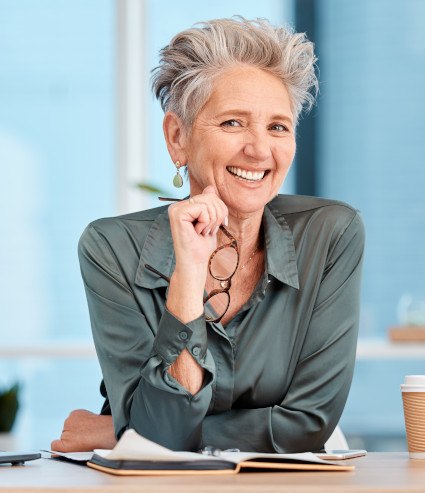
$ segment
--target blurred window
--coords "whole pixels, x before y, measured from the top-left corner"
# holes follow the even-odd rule
[[[292,1],[266,0],[259,5],[254,0],[218,1],[214,2],[155,0],[0,0],[0,195],[4,234],[0,243],[0,297],[3,310],[0,332],[5,345],[0,348],[0,386],[18,380],[22,383],[21,408],[15,428],[16,448],[47,448],[51,439],[59,435],[63,420],[71,409],[84,407],[97,412],[102,402],[98,390],[101,374],[93,351],[88,313],[77,257],[77,241],[87,223],[97,218],[132,211],[139,200],[134,188],[137,175],[170,191],[174,170],[162,137],[162,111],[148,91],[148,73],[157,63],[159,50],[177,32],[198,21],[239,14],[248,18],[265,17],[278,24],[292,19]],[[141,66],[133,61],[143,58],[146,83],[139,88],[143,95],[140,101],[133,76],[139,81]],[[154,206],[159,205],[153,196],[139,201]],[[143,17],[135,20],[132,11]]]
[[[366,247],[363,279],[360,336],[386,339],[388,327],[399,324],[397,316],[399,303],[404,293],[425,297],[425,196],[424,145],[425,125],[423,117],[425,102],[423,83],[425,76],[425,2],[418,0],[359,0],[353,2],[334,0],[324,0],[315,3],[315,34],[319,58],[321,93],[315,114],[316,144],[317,195],[346,201],[360,210],[366,226]],[[378,450],[387,447],[400,450],[404,447],[404,428],[399,385],[407,373],[423,373],[423,358],[409,361],[379,360],[361,361],[357,364],[351,393],[343,418],[342,427],[348,435],[369,435],[369,442],[355,444]]]
[[[1,350],[12,344],[19,349],[1,357],[0,384],[5,385],[17,380],[22,383],[21,408],[16,428],[24,447],[45,447],[60,429],[61,422],[72,407],[99,408],[98,385],[101,373],[95,359],[81,356],[59,360],[52,349],[50,358],[36,356],[48,352],[48,348],[72,340],[91,346],[88,312],[77,259],[77,242],[84,228],[94,218],[115,214],[115,31],[114,2],[110,0],[22,0],[0,0],[0,196],[2,216],[2,233],[0,249]],[[26,358],[18,352],[28,349]]]
[[[403,293],[425,293],[425,256],[424,252],[425,232],[425,199],[424,142],[425,126],[423,116],[425,97],[423,86],[425,75],[425,2],[418,0],[383,0],[347,2],[323,0],[317,12],[317,37],[320,60],[321,94],[319,105],[318,144],[317,158],[319,171],[318,194],[346,201],[360,209],[367,228],[367,244],[364,270],[361,336],[386,336],[387,328],[397,323],[397,305]]]

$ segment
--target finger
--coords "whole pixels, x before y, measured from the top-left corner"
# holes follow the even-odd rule
[[[194,227],[197,234],[207,235],[216,233],[220,224],[224,221],[223,210],[227,210],[226,206],[216,194],[214,188],[212,186],[205,188],[206,192],[189,198],[190,199],[169,205],[169,214],[173,221],[178,220],[188,221],[194,224]]]
[[[200,197],[207,195],[208,196],[215,195],[217,200],[215,201],[217,209],[221,211],[221,214],[217,212],[217,217],[223,216],[222,217],[222,219],[219,224],[224,224],[225,226],[228,225],[228,209],[226,205],[220,197],[218,193],[218,191],[214,186],[210,185],[203,190],[203,191]],[[215,227],[218,226],[216,222]]]
[[[219,202],[220,211],[219,216],[221,223],[220,221],[220,225],[223,224],[221,225],[227,226],[228,224],[228,209],[225,203],[221,200]]]
[[[74,409],[76,410],[72,410],[69,415],[71,417],[75,416],[76,417],[97,416],[96,415],[96,414],[88,410],[84,409]]]
[[[212,234],[216,227],[218,218],[217,206],[214,202],[208,201],[206,205],[208,210],[209,219],[209,223],[207,229],[206,227],[203,233],[204,235],[211,234]]]
[[[213,194],[218,196],[218,192],[216,188],[214,186],[210,185],[209,184],[202,192],[202,194]]]
[[[201,194],[190,198],[187,202],[191,216],[196,217],[195,231],[199,234],[203,234],[204,236],[211,233],[216,224],[217,218],[217,208],[210,198],[207,199],[206,196]]]
[[[51,450],[61,452],[65,452],[67,451],[61,439],[56,439],[51,442]]]
[[[216,234],[220,225],[223,224],[228,225],[227,215],[228,217],[228,209],[226,205],[215,192],[214,187],[210,186],[203,190],[202,194],[195,196],[191,198],[192,202],[202,202],[206,204],[208,208],[210,216],[210,223],[209,227],[205,229],[204,234],[209,232],[211,234]]]
[[[221,224],[226,227],[227,227],[229,223],[228,216],[228,212],[227,208],[226,208],[223,214],[223,219]]]
[[[210,213],[209,209],[207,205],[202,203],[203,204],[196,204],[196,207],[198,207],[200,212],[197,219],[197,223],[195,225],[195,230],[197,234],[201,234],[205,235],[209,233],[211,229],[210,222],[211,222]]]
[[[187,200],[176,203],[171,204],[168,209],[169,217],[174,221],[187,221],[193,223],[199,223],[203,224],[204,229],[208,224],[210,220],[208,213],[208,207],[206,203],[202,201],[197,200],[196,201],[194,197]]]
[[[74,440],[65,441],[61,440],[56,440],[51,443],[52,450],[55,451],[64,453],[67,452],[78,452],[91,451],[95,448],[101,448],[99,447],[93,447],[92,444],[88,444],[83,440],[78,441]]]
[[[216,235],[218,231],[220,225],[224,223],[227,215],[227,207],[222,200],[217,196],[215,199],[209,202],[210,218],[211,229],[210,234],[212,235]]]

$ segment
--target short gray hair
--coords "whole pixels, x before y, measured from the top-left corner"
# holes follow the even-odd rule
[[[160,51],[160,63],[152,72],[152,88],[164,111],[171,111],[179,115],[186,129],[191,127],[198,113],[211,95],[214,79],[227,69],[239,65],[249,65],[265,70],[278,77],[284,84],[288,92],[295,121],[297,121],[302,109],[310,110],[314,103],[318,90],[318,82],[315,72],[315,59],[313,43],[307,40],[305,33],[295,33],[291,27],[275,27],[265,19],[248,20],[238,16],[230,19],[218,19],[200,23],[174,36],[169,44]]]

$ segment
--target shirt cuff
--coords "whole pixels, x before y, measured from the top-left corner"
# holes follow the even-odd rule
[[[207,329],[204,314],[192,321],[185,324],[178,319],[165,308],[159,324],[157,333],[153,347],[153,353],[158,355],[168,367],[172,364],[184,349],[187,349],[193,357],[201,366],[205,367],[207,348]]]

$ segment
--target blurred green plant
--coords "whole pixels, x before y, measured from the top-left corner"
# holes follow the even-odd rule
[[[6,389],[0,389],[0,432],[10,432],[14,424],[15,420],[19,407],[19,399],[20,385],[17,383]]]
[[[169,193],[165,190],[160,188],[155,185],[149,183],[143,182],[135,184],[137,185],[135,186],[140,190],[149,194],[156,195],[166,195]]]

